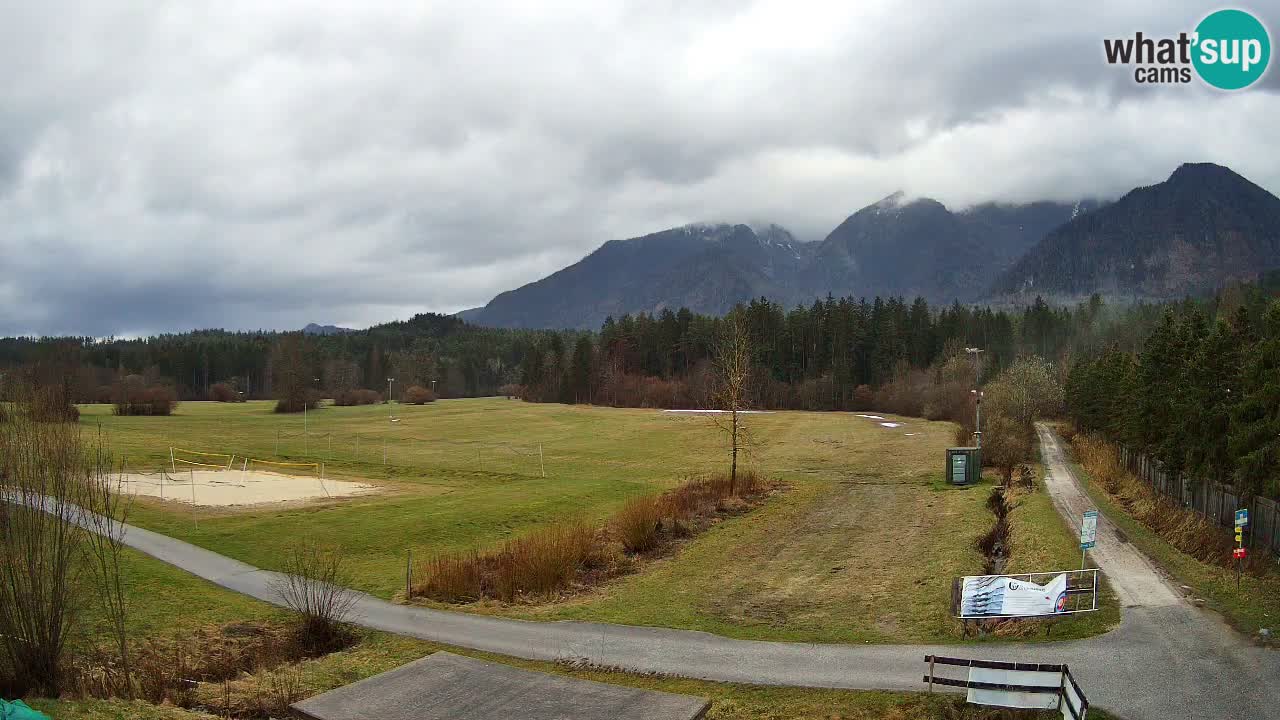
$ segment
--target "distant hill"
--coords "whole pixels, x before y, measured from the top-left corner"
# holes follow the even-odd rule
[[[1077,218],[1054,230],[995,281],[994,294],[1015,300],[1038,295],[1062,301],[1092,294],[1133,299],[1167,299],[1205,293],[1234,281],[1254,281],[1266,270],[1280,268],[1280,199],[1226,167],[1207,163],[1181,165],[1165,182],[1133,190],[1113,204]]]
[[[831,294],[856,296],[919,295],[936,302],[978,300],[997,275],[1052,228],[1093,207],[1089,204],[1034,203],[1029,205],[982,205],[955,213],[930,198],[907,201],[900,192],[854,213],[821,242],[802,243],[778,225],[696,224],[631,239],[609,241],[582,260],[543,279],[497,296],[487,306],[458,315],[469,322],[497,327],[598,328],[606,317],[687,307],[698,313],[722,314],[738,303],[762,296],[789,306]]]
[[[761,296],[787,296],[796,276],[808,256],[808,249],[783,228],[772,225],[757,229],[741,224],[695,224],[631,239],[609,241],[578,262],[538,281],[500,294],[467,320],[480,324],[499,327],[556,328],[598,328],[608,316],[688,307],[696,312],[722,314],[741,300]]]
[[[310,323],[303,328],[302,332],[307,335],[318,335],[323,336],[336,335],[359,332],[356,330],[330,325],[319,325],[315,323]]]

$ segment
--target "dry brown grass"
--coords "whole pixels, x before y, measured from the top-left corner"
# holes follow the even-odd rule
[[[196,702],[194,691],[198,683],[219,683],[293,662],[307,655],[292,629],[282,626],[257,623],[232,623],[227,625],[206,627],[178,636],[149,638],[134,648],[131,686],[138,697],[153,703],[168,703],[181,707],[192,707]],[[82,654],[71,667],[71,694],[84,697],[112,697],[119,691],[117,662],[110,651],[103,649]]]
[[[596,530],[582,521],[549,526],[507,542],[497,556],[493,590],[495,596],[509,603],[520,596],[549,597],[569,586],[592,559],[601,556]]]
[[[464,552],[439,554],[427,561],[422,568],[425,579],[418,587],[413,588],[414,594],[450,602],[468,602],[481,599],[483,595],[483,568],[480,553],[474,550]]]
[[[612,527],[626,551],[633,553],[645,552],[654,549],[659,543],[663,520],[677,506],[665,502],[659,496],[647,495],[633,498],[626,502],[613,518]]]
[[[1199,513],[1179,506],[1163,496],[1129,472],[1121,463],[1116,447],[1108,442],[1077,434],[1071,442],[1077,458],[1101,488],[1139,522],[1152,530],[1179,550],[1203,562],[1230,567],[1232,542],[1228,531],[1217,526]]]
[[[456,604],[491,598],[505,602],[553,600],[576,587],[598,583],[618,575],[633,567],[629,556],[652,553],[711,524],[716,516],[740,513],[753,506],[771,487],[752,471],[740,471],[734,484],[726,474],[690,479],[664,494],[633,497],[601,528],[579,521],[551,525],[507,541],[497,549],[486,553],[475,549],[437,555],[419,566],[422,581],[412,588],[412,596]]]
[[[413,595],[448,602],[467,602],[491,597],[509,603],[523,598],[545,599],[569,588],[582,573],[609,564],[609,553],[597,529],[581,520],[547,526],[506,542],[497,551],[482,553],[476,550],[438,555],[425,563],[422,583],[413,588]]]

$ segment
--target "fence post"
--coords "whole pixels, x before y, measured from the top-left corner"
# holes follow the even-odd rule
[[[406,580],[405,597],[407,601],[412,597],[412,548],[407,548],[406,569]]]

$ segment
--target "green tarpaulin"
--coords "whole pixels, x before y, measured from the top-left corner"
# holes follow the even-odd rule
[[[5,720],[51,720],[48,716],[32,709],[19,699],[11,702],[0,700],[0,719]]]

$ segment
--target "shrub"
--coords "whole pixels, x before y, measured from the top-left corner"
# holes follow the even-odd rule
[[[498,554],[494,591],[498,598],[509,602],[521,595],[534,595],[547,596],[568,587],[591,557],[595,556],[596,535],[594,529],[582,521],[549,526],[508,542]]]
[[[435,393],[431,390],[421,386],[413,385],[406,389],[402,401],[408,404],[423,405],[437,400]]]
[[[359,596],[349,588],[350,578],[345,569],[344,557],[337,547],[322,545],[313,539],[304,538],[287,551],[282,572],[273,582],[273,589],[298,617],[297,637],[302,647],[309,653],[320,654],[342,649],[352,637],[345,624]]]
[[[467,552],[440,554],[427,561],[424,568],[426,577],[418,587],[413,589],[414,594],[449,602],[468,602],[480,599],[484,596],[484,582],[483,561],[478,551],[472,550]]]
[[[301,396],[295,397],[292,396],[279,398],[273,412],[280,413],[295,413],[304,411],[304,404],[306,409],[312,410],[318,408],[321,398],[319,392],[313,389],[306,389]]]
[[[62,388],[54,386],[47,386],[31,389],[27,394],[26,401],[22,404],[27,417],[36,422],[77,422],[80,414],[78,408],[68,400],[66,395]]]
[[[656,547],[659,541],[659,533],[665,509],[663,504],[657,496],[648,495],[633,498],[627,501],[613,518],[613,525],[626,551],[634,553],[647,551]]]
[[[504,384],[498,388],[498,393],[510,399],[515,398],[524,400],[526,391],[524,385],[514,384]]]
[[[227,383],[217,383],[210,387],[209,398],[211,401],[222,402],[238,402],[243,401],[243,396],[231,385]]]
[[[163,386],[146,386],[142,377],[138,375],[130,375],[116,381],[112,391],[113,413],[120,416],[145,416],[149,415],[166,416],[170,415],[177,404],[177,395],[171,387]]]
[[[583,570],[601,567],[609,561],[595,528],[584,522],[569,522],[549,526],[507,541],[498,550],[483,554],[475,550],[438,555],[425,563],[423,580],[413,590],[413,594],[447,602],[466,602],[486,597],[512,602],[524,596],[548,596],[568,588]]]
[[[867,384],[861,384],[854,389],[850,403],[850,409],[858,411],[874,410],[875,393]]]
[[[338,406],[353,406],[377,404],[382,402],[382,395],[377,391],[366,389],[353,389],[340,392],[335,395],[334,404]]]

